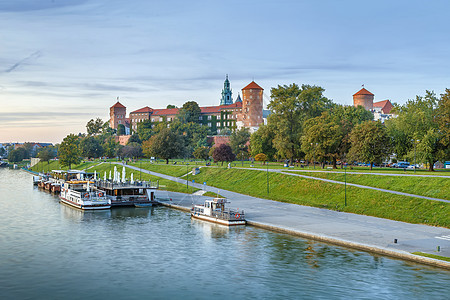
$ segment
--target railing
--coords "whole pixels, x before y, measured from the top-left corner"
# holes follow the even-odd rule
[[[159,181],[154,182],[148,181],[149,182],[143,181],[136,181],[132,183],[130,181],[122,182],[114,182],[101,180],[97,180],[96,182],[95,180],[95,185],[101,188],[105,188],[109,189],[120,188],[159,188]]]

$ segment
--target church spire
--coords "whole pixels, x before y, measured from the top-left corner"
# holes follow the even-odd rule
[[[233,103],[232,96],[232,91],[230,88],[230,83],[228,79],[228,74],[226,75],[226,79],[224,82],[224,87],[222,91],[222,97],[220,103],[220,105],[228,105]]]

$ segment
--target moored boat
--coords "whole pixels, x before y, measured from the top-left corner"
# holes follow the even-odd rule
[[[191,210],[191,217],[216,223],[229,226],[238,225],[246,225],[244,211],[242,211],[225,208],[225,204],[228,203],[225,198],[215,198],[211,200],[206,200],[203,205],[194,205]]]
[[[67,181],[62,184],[60,195],[60,202],[84,210],[92,210],[109,209],[111,206],[111,201],[106,195],[105,191],[90,185],[94,182],[83,180],[73,180],[71,181]]]

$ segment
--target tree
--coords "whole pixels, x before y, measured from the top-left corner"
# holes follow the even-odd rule
[[[152,128],[153,126],[151,120],[146,120],[139,122],[137,125],[137,131],[136,129],[139,138],[141,141],[145,141],[149,139],[154,133],[153,129]]]
[[[108,157],[114,157],[118,154],[117,153],[119,147],[119,143],[117,142],[116,141],[114,136],[111,136],[107,138],[106,137],[105,141],[102,146],[103,146],[104,151],[103,154],[104,155]]]
[[[92,119],[86,124],[87,134],[91,136],[94,135],[98,135],[102,133],[104,122],[99,118],[94,119],[96,120]]]
[[[306,159],[311,160],[314,158],[322,162],[322,167],[325,167],[325,161],[330,160],[333,162],[333,168],[336,168],[336,162],[338,155],[339,147],[343,138],[343,133],[342,128],[339,123],[330,116],[328,112],[324,112],[321,116],[306,120],[304,126],[304,135],[302,138],[302,150],[306,155]]]
[[[449,150],[450,148],[450,89],[446,89],[444,94],[441,94],[441,97],[438,103],[437,116],[437,123],[442,134],[442,138],[440,142]],[[447,157],[450,155],[447,153]]]
[[[117,135],[124,135],[126,134],[126,130],[124,125],[122,124],[118,124],[117,131]]]
[[[159,157],[166,160],[166,164],[168,164],[170,158],[176,157],[182,153],[184,144],[182,137],[177,134],[168,128],[164,128],[157,134],[153,136],[148,140],[143,142],[142,147],[144,154],[148,157],[153,157],[151,156]]]
[[[261,125],[258,130],[251,135],[250,140],[250,152],[251,156],[255,157],[258,153],[263,153],[267,156],[269,160],[273,160],[275,158],[276,150],[273,145],[273,140],[275,136],[274,127],[270,125]]]
[[[142,156],[142,149],[140,144],[135,142],[128,142],[127,145],[120,149],[119,154],[119,156],[123,157],[132,158],[136,158]]]
[[[318,116],[325,110],[331,107],[331,101],[323,96],[324,89],[316,86],[304,85],[300,87],[294,83],[294,84],[287,86],[286,85],[271,89],[271,101],[268,106],[272,113],[269,117],[268,121],[270,125],[274,126],[275,130],[275,137],[273,141],[273,145],[277,150],[278,155],[282,157],[289,158],[292,164],[295,157],[300,156],[301,143],[300,143],[303,132],[303,124],[306,119]]]
[[[209,151],[210,151],[209,147],[203,146],[196,148],[193,153],[194,157],[198,159],[205,160],[205,161],[209,159]]]
[[[0,147],[0,157],[3,157],[6,152],[6,150],[2,147]]]
[[[81,160],[80,158],[81,152],[79,148],[79,141],[78,136],[77,136],[73,134],[70,134],[64,138],[59,147],[59,152],[58,150],[60,164],[63,166],[67,166],[70,170],[72,165],[73,164],[78,164]]]
[[[103,154],[103,148],[98,138],[91,136],[89,136],[82,139],[81,138],[80,147],[81,153],[84,157],[91,158],[97,158],[102,156]]]
[[[183,104],[182,108],[179,110],[178,115],[178,119],[183,123],[187,123],[191,122],[198,123],[201,110],[197,102],[193,101],[187,101],[187,102]]]
[[[441,102],[432,91],[426,91],[425,96],[418,96],[413,100],[408,100],[404,105],[395,107],[394,112],[398,114],[397,118],[386,121],[390,133],[398,133],[392,136],[395,151],[401,149],[410,160],[416,158],[416,162],[424,162],[428,164],[430,172],[434,170],[434,163],[440,159],[443,159],[448,149],[445,145],[445,138],[444,131],[440,130],[440,125],[442,125],[439,120],[442,120],[438,106]],[[445,94],[440,98],[446,98]],[[403,147],[398,145],[404,143]],[[396,156],[400,156],[398,152]]]
[[[22,161],[27,156],[27,152],[25,148],[23,147],[18,148],[13,150],[10,150],[7,157],[9,162],[13,163],[17,163]]]
[[[239,154],[238,153],[243,151],[248,152],[248,147],[247,143],[249,142],[250,138],[250,133],[248,128],[242,128],[239,130],[237,130],[232,133],[230,137],[230,143],[229,141],[230,146],[235,154]]]
[[[254,157],[256,161],[261,161],[263,165],[264,163],[265,165],[265,161],[266,162],[268,158],[266,154],[262,153],[258,153],[260,154],[255,155],[255,157]]]
[[[127,142],[127,144],[134,143],[136,143],[141,144],[142,142],[138,135],[139,134],[133,133],[130,137]]]
[[[180,156],[187,157],[191,157],[193,153],[194,149],[203,146],[207,146],[207,137],[208,131],[207,127],[201,126],[197,123],[191,122],[187,123],[183,123],[178,120],[176,120],[170,124],[170,128],[176,133],[182,137],[184,141],[183,152]]]
[[[214,160],[214,162],[222,162],[222,167],[224,161],[229,162],[231,162],[235,160],[235,156],[230,146],[226,144],[221,144],[218,146],[213,148],[212,156]]]
[[[177,107],[176,106],[171,104],[168,104],[166,108],[168,109],[172,109]]]
[[[390,140],[385,127],[380,121],[367,121],[355,126],[350,135],[351,147],[349,152],[349,156],[352,160],[364,162],[370,162],[370,167],[371,171],[374,162],[381,163],[382,160],[387,157],[390,152]]]
[[[49,163],[49,160],[55,157],[55,153],[54,153],[53,149],[49,148],[44,148],[38,152],[37,157],[40,158],[40,161]]]

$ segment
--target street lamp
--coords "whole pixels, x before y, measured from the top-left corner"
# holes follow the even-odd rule
[[[269,194],[269,177],[268,170],[269,162],[267,159],[267,194]]]
[[[419,140],[413,140],[414,144],[414,174],[416,171],[416,144],[421,141]]]

